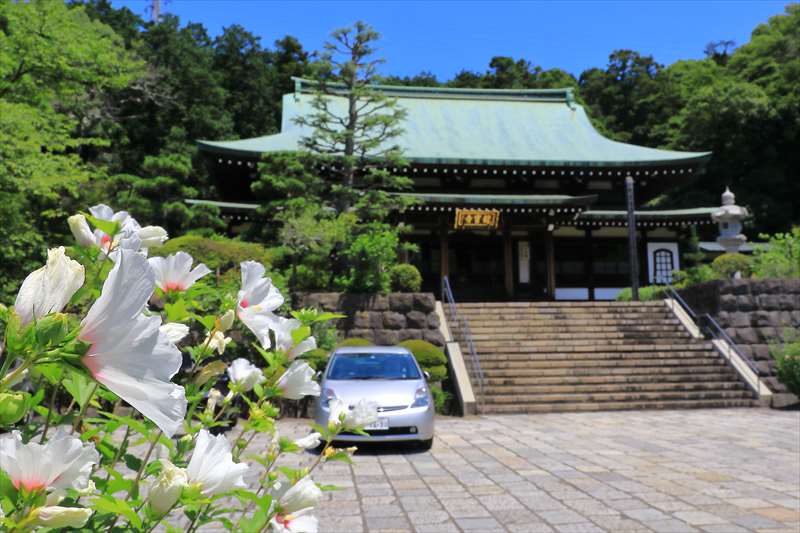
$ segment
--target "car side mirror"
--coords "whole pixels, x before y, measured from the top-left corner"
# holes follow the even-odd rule
[[[427,381],[429,381],[431,378],[431,376],[429,372],[425,371],[423,371],[424,376]]]

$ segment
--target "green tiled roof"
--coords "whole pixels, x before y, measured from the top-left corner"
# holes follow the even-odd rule
[[[710,220],[710,214],[719,209],[718,207],[702,207],[698,208],[669,210],[645,210],[635,211],[636,219],[640,221],[685,220],[692,220],[708,218]],[[588,210],[581,213],[578,220],[583,221],[627,220],[627,212],[623,210]]]
[[[597,195],[579,196],[557,195],[503,195],[481,194],[411,193],[394,193],[400,196],[409,196],[427,204],[464,205],[491,205],[514,206],[588,206],[597,200]]]
[[[259,208],[261,204],[240,203],[219,201],[195,199],[185,199],[185,203],[192,205],[207,205],[217,207],[224,210],[247,211],[255,210]]]
[[[441,164],[550,166],[603,166],[636,167],[704,164],[710,157],[711,152],[683,152],[655,149],[613,141],[603,136],[594,129],[584,109],[573,101],[571,91],[567,89],[547,90],[489,90],[375,86],[398,100],[407,113],[402,135],[392,141],[402,148],[406,159],[414,163]],[[227,141],[198,141],[201,149],[214,153],[245,157],[257,157],[263,153],[301,150],[300,139],[310,134],[310,130],[294,123],[294,119],[314,112],[311,106],[313,95],[308,93],[308,81],[296,80],[298,91],[284,96],[281,133],[255,138]],[[331,109],[344,115],[346,111],[346,98],[331,95]]]

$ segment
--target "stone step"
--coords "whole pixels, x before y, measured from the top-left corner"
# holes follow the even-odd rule
[[[533,339],[537,341],[586,340],[597,342],[607,340],[614,340],[627,339],[632,340],[655,339],[690,339],[694,338],[686,331],[652,331],[626,332],[622,331],[608,332],[590,332],[550,333],[525,333],[500,331],[484,332],[478,332],[472,331],[472,341],[488,341],[492,340],[503,341],[521,341]]]
[[[587,326],[588,327],[597,327],[601,326],[620,327],[635,326],[639,327],[658,326],[678,326],[682,325],[675,317],[655,320],[637,319],[614,320],[602,319],[589,319],[562,320],[542,319],[538,320],[505,316],[506,317],[494,317],[483,319],[468,319],[470,329],[484,327],[531,327],[554,328],[562,327],[571,328]]]
[[[578,367],[570,366],[539,368],[531,368],[526,365],[519,365],[490,368],[482,367],[485,379],[500,378],[547,378],[572,379],[580,377],[633,376],[647,375],[652,376],[684,374],[688,372],[703,373],[729,371],[729,367],[718,357],[709,363],[700,363],[689,365],[680,365],[676,364],[668,365],[638,366],[608,366],[604,367],[590,366]]]
[[[577,312],[545,312],[526,310],[528,311],[516,311],[512,309],[500,310],[494,313],[482,310],[460,312],[457,314],[463,318],[479,320],[483,318],[512,318],[530,320],[545,320],[592,319],[592,318],[609,320],[646,318],[655,319],[667,318],[672,314],[669,309],[655,311],[641,312],[632,311],[624,312],[605,312],[600,310],[594,311],[589,310]]]
[[[597,352],[601,353],[610,352],[648,352],[655,351],[659,352],[676,351],[709,351],[713,349],[713,345],[709,342],[677,343],[642,342],[628,341],[605,341],[597,343],[591,343],[580,340],[572,342],[532,341],[504,341],[478,341],[474,342],[475,349],[479,355],[493,353],[555,353],[566,352],[575,353],[582,352],[586,353]]]
[[[458,303],[456,307],[467,309],[475,309],[496,308],[500,309],[515,308],[595,308],[600,307],[645,309],[648,308],[663,308],[666,304],[660,300],[652,301],[629,302],[609,301],[565,301],[561,302],[557,301],[538,302],[534,301],[492,302],[476,302]]]
[[[748,390],[744,384],[727,378],[714,381],[710,380],[701,382],[671,382],[637,383],[597,384],[588,384],[570,385],[566,384],[552,385],[498,385],[484,386],[483,392],[487,398],[508,395],[523,397],[530,395],[577,394],[658,392],[694,392],[711,391]]]
[[[680,324],[670,325],[653,324],[649,325],[632,325],[619,327],[614,325],[600,326],[574,326],[560,325],[554,328],[548,326],[526,325],[504,326],[493,326],[475,325],[470,322],[470,329],[473,335],[489,333],[515,333],[536,336],[549,333],[568,334],[582,333],[589,334],[616,333],[645,333],[649,332],[666,333],[686,333],[685,328]],[[453,328],[457,333],[459,328]]]
[[[540,353],[505,353],[499,352],[479,353],[480,364],[503,361],[519,361],[523,362],[548,361],[603,361],[636,360],[681,359],[695,360],[699,358],[717,358],[716,352],[705,350],[686,350],[665,352],[656,351],[636,352],[562,352]]]
[[[497,404],[513,404],[517,405],[526,404],[577,403],[585,402],[592,403],[680,400],[733,399],[752,399],[752,394],[745,390],[712,390],[701,391],[670,391],[636,392],[629,393],[621,392],[610,392],[563,394],[527,394],[505,395],[484,395],[482,405]]]
[[[543,404],[528,404],[512,405],[486,404],[479,407],[480,414],[516,414],[539,413],[577,412],[596,411],[627,410],[660,409],[693,409],[716,408],[757,407],[757,401],[750,399],[700,399],[696,400],[671,400],[602,402]]]
[[[608,360],[604,359],[600,360],[571,360],[567,359],[559,360],[541,360],[499,361],[495,360],[481,361],[481,367],[485,372],[494,369],[526,369],[530,370],[539,369],[588,368],[610,368],[617,367],[642,368],[670,366],[679,366],[683,368],[694,366],[707,366],[717,364],[721,365],[725,364],[720,357],[670,358],[637,358]]]
[[[633,385],[654,383],[663,384],[669,383],[726,382],[737,379],[736,373],[728,367],[713,367],[717,370],[706,372],[694,372],[695,366],[684,373],[666,374],[650,374],[604,375],[538,377],[487,377],[484,382],[484,388],[496,386],[540,386],[565,385],[563,386],[629,384]]]

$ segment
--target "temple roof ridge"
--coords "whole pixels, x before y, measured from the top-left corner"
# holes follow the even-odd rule
[[[443,98],[466,99],[498,100],[545,101],[560,103],[565,103],[571,106],[575,104],[574,88],[569,87],[544,89],[540,88],[508,89],[414,86],[377,84],[369,84],[370,88],[396,98]],[[295,93],[310,93],[316,90],[319,82],[298,77],[291,77],[295,84]],[[342,93],[346,92],[345,84],[339,83],[330,83],[326,86],[335,95],[340,88]]]

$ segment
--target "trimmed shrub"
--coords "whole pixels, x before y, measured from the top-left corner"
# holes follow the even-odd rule
[[[673,272],[672,285],[676,287],[683,287],[715,280],[720,279],[720,276],[710,265],[703,264],[691,267],[685,270],[678,270]]]
[[[750,258],[740,253],[725,253],[715,258],[710,266],[719,277],[731,279],[738,271],[742,277],[749,277],[752,272],[751,262]]]
[[[448,403],[452,398],[452,394],[442,390],[439,386],[433,385],[430,388],[434,401],[435,411],[439,414],[448,414],[450,411]]]
[[[274,257],[272,251],[259,244],[245,242],[218,236],[208,238],[195,235],[186,235],[168,240],[162,247],[149,249],[152,255],[165,256],[181,251],[188,253],[198,262],[202,262],[213,270],[219,269],[223,271],[239,266],[241,262],[249,260],[257,261],[268,267],[272,264]]]
[[[390,269],[391,285],[391,290],[398,292],[420,292],[422,281],[422,277],[416,266],[409,264],[397,264]]]
[[[408,349],[412,353],[422,369],[430,374],[430,382],[437,382],[445,380],[448,376],[447,367],[448,360],[445,354],[439,348],[427,341],[415,339],[411,339],[402,342],[398,345]]]
[[[647,301],[656,300],[664,298],[664,287],[660,286],[645,286],[639,288],[639,301]],[[632,301],[632,292],[630,288],[625,288],[617,295],[616,300],[619,301]]]
[[[787,388],[791,392],[800,398],[800,332],[790,330],[785,336],[785,343],[770,345],[770,352],[776,363],[776,374],[778,378]]]
[[[354,337],[345,339],[338,344],[337,347],[355,347],[370,346],[374,344],[372,342],[363,338]]]

